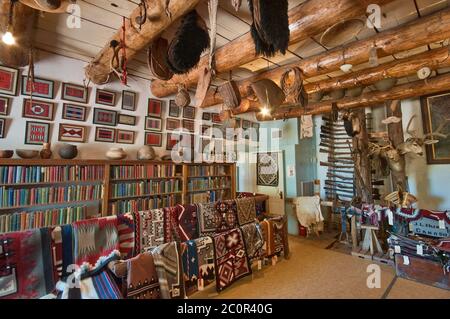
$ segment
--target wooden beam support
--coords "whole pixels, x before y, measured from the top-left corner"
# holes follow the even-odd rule
[[[138,7],[131,13],[130,18],[126,20],[126,36],[125,34],[127,48],[126,53],[128,61],[132,60],[137,53],[144,49],[167,28],[176,20],[192,10],[201,0],[171,0],[169,3],[169,8],[172,18],[167,17],[163,9],[159,19],[154,21],[148,21],[143,25],[141,31],[131,25],[130,21],[134,22],[140,11]],[[109,43],[113,40],[119,41],[122,36],[122,31],[120,29],[88,65],[85,70],[86,77],[96,84],[101,84],[107,82],[111,73],[110,64],[113,53]],[[158,5],[155,1],[145,0],[150,10]]]
[[[364,4],[354,0],[329,0],[325,4],[323,0],[309,0],[290,10],[289,12],[290,44],[296,43],[300,41],[316,35],[324,31],[338,21],[343,21],[352,18],[359,17],[365,14],[367,8]],[[258,58],[250,32],[247,33],[216,50],[215,55],[215,65],[217,73],[227,72],[252,61]],[[206,56],[201,59],[197,68],[187,74],[174,76],[171,80],[167,81],[156,80],[151,83],[151,90],[153,95],[160,98],[173,94],[177,92],[177,84],[182,83],[188,86],[192,86],[196,84],[199,78],[200,73],[208,64],[208,57]],[[371,3],[382,5],[386,3],[392,2],[392,0],[375,0]]]
[[[39,12],[21,3],[16,3],[14,9],[14,13],[12,22],[12,26],[9,27],[16,40],[16,44],[9,46],[0,41],[0,62],[5,65],[16,67],[22,67],[27,65],[29,60],[29,50],[31,46],[38,14]],[[10,0],[3,0],[0,5],[0,31],[2,35],[6,30],[9,20]]]
[[[303,115],[314,115],[323,114],[331,112],[331,106],[332,102],[336,102],[339,109],[349,109],[370,106],[382,106],[385,101],[390,100],[400,100],[450,90],[450,73],[446,73],[429,79],[417,81],[396,86],[390,90],[382,92],[378,91],[365,93],[356,98],[344,98],[336,101],[326,101],[318,103],[310,104],[306,110],[299,107],[281,107],[275,110],[271,117],[262,117],[261,114],[256,114],[257,120],[263,121],[299,117]]]
[[[248,93],[247,88],[250,84],[258,80],[266,78],[279,83],[282,75],[285,71],[293,67],[298,67],[305,72],[306,77],[311,77],[335,71],[344,63],[349,63],[355,65],[367,62],[369,58],[370,48],[376,45],[378,48],[378,57],[383,57],[419,47],[427,44],[444,40],[450,37],[450,9],[445,9],[426,17],[415,20],[407,24],[378,34],[369,38],[359,41],[351,43],[343,47],[337,48],[291,64],[261,73],[238,82],[238,86],[242,97],[246,97]],[[211,88],[208,93],[202,107],[206,107],[220,104],[224,101]],[[306,85],[306,92],[311,93],[328,88],[338,88],[339,85],[333,84],[333,79],[326,82],[322,89],[322,81],[320,86],[313,84]],[[379,67],[371,69],[372,76],[367,75],[359,81],[366,81],[371,77],[379,77],[380,71],[384,68],[390,68],[396,63],[394,62]],[[348,87],[349,81],[355,73],[359,75],[363,74],[368,71],[360,71],[344,76],[341,79],[348,81],[341,87]],[[393,74],[401,74],[403,66],[389,70]],[[425,57],[420,54],[415,56],[417,66],[425,61],[417,61]],[[442,51],[436,52],[436,56],[442,54]],[[413,57],[405,59],[405,64],[407,59],[413,59]]]

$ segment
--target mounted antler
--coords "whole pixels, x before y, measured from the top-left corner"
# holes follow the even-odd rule
[[[449,134],[440,133],[446,126],[449,121],[450,123],[450,118],[447,118],[443,120],[438,127],[434,132],[428,133],[424,135],[424,144],[431,145],[439,142],[439,139],[435,139],[434,137],[439,137],[443,139],[447,138]]]

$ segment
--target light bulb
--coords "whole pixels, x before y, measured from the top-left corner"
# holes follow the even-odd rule
[[[263,107],[260,111],[261,115],[264,116],[269,116],[270,114],[270,109],[267,107]]]
[[[8,31],[2,35],[2,40],[6,45],[14,45],[15,43],[15,39],[13,35],[10,31]]]

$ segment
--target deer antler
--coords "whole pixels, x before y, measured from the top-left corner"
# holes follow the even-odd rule
[[[410,120],[409,120],[406,128],[406,132],[414,138],[417,138],[416,130],[410,130],[410,127],[413,121],[413,120],[416,116],[416,114],[415,114],[411,116]]]
[[[438,143],[440,141],[437,139],[433,139],[435,138],[432,138],[436,136],[444,139],[447,138],[448,134],[444,134],[440,132],[445,128],[445,127],[450,120],[450,118],[447,118],[443,121],[442,121],[438,127],[434,132],[425,134],[424,137],[424,143],[429,145],[432,144]]]

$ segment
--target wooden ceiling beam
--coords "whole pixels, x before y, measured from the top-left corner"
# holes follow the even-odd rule
[[[358,1],[352,0],[330,0],[325,2],[322,0],[309,0],[293,8],[289,12],[290,44],[296,43],[308,38],[316,35],[324,31],[337,22],[365,15],[367,7]],[[247,33],[216,50],[215,55],[215,67],[217,73],[223,73],[237,68],[258,58],[255,51],[255,47],[250,32]],[[208,64],[208,56],[204,56],[200,61],[198,67],[186,74],[174,76],[170,81],[154,80],[151,85],[151,90],[153,95],[160,98],[176,93],[178,88],[177,85],[181,83],[187,86],[193,86],[197,83],[200,73]],[[386,3],[392,2],[392,0],[375,0],[371,3],[382,5]]]
[[[128,61],[132,60],[137,53],[144,49],[177,19],[194,9],[201,0],[171,0],[169,3],[169,10],[171,14],[170,19],[162,9],[158,20],[148,21],[142,25],[141,31],[131,25],[130,21],[135,21],[135,18],[139,16],[140,11],[137,5],[131,14],[129,19],[126,19],[126,23],[125,27],[126,31],[125,39],[127,48],[126,53]],[[101,84],[108,81],[111,71],[110,64],[113,54],[110,44],[112,40],[120,41],[122,34],[121,27],[91,62],[86,66],[85,71],[86,77],[96,84]],[[157,4],[154,0],[146,0],[149,10],[153,10]]]
[[[378,49],[378,56],[379,58],[405,51],[435,42],[441,41],[450,37],[450,9],[445,9],[429,16],[415,20],[409,23],[378,34],[363,40],[357,41],[336,49],[316,55],[312,57],[281,67],[261,73],[238,82],[238,86],[242,97],[247,97],[247,87],[252,83],[258,80],[266,78],[279,83],[282,75],[285,71],[293,67],[298,67],[304,71],[306,77],[311,77],[324,74],[338,70],[342,64],[347,63],[357,65],[368,61],[371,47],[375,45]],[[202,107],[206,107],[221,104],[223,101],[214,89],[210,89],[204,102]],[[306,88],[308,93],[316,92],[320,88],[313,88],[309,83]]]

